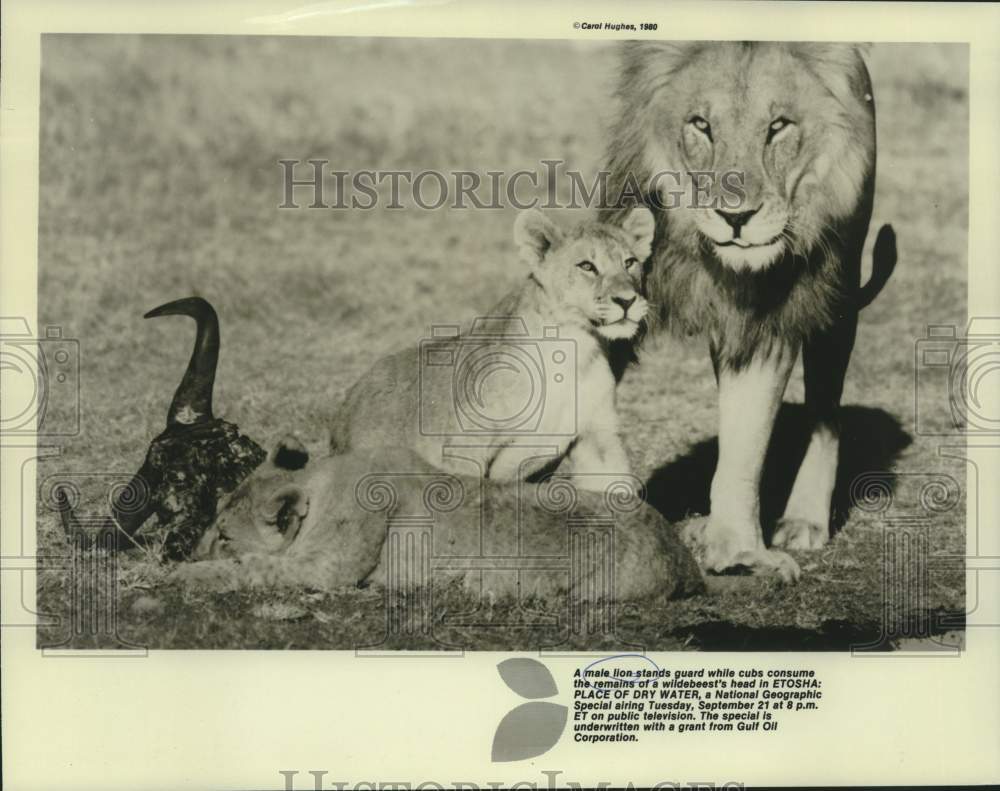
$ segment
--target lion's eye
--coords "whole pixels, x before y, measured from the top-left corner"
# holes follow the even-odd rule
[[[592,262],[584,260],[578,263],[577,267],[586,272],[594,274],[597,274],[597,270],[595,266]]]
[[[768,129],[767,141],[770,142],[776,135],[789,126],[794,122],[784,117],[780,117],[771,122]]]
[[[700,116],[693,116],[689,122],[691,124],[700,132],[706,136],[710,140],[712,140],[711,127],[707,120]]]
[[[635,257],[631,257],[626,259],[623,266],[627,269],[630,269],[638,263],[638,261]]]

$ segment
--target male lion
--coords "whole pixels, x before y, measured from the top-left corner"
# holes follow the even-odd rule
[[[869,75],[857,46],[840,44],[713,42],[629,42],[623,47],[620,92],[623,109],[611,134],[609,196],[615,203],[601,218],[613,222],[636,197],[656,208],[656,233],[648,277],[648,293],[660,311],[651,320],[684,335],[707,335],[719,390],[719,460],[711,488],[711,514],[701,533],[691,536],[707,569],[719,571],[738,565],[779,572],[785,579],[798,578],[799,567],[787,553],[765,549],[759,515],[759,489],[764,456],[791,368],[802,347],[807,407],[813,431],[785,511],[773,536],[773,546],[816,550],[829,540],[831,502],[838,457],[838,409],[860,309],[876,296],[896,263],[895,239],[890,227],[883,227],[875,246],[873,276],[863,289],[860,283],[862,250],[871,216],[875,167],[875,112]],[[680,202],[665,192],[679,186],[685,194]]]
[[[628,459],[618,434],[614,387],[623,370],[613,365],[613,346],[636,335],[648,309],[641,290],[641,262],[648,257],[653,237],[653,217],[646,208],[631,211],[621,227],[586,221],[570,229],[562,229],[536,209],[520,213],[514,228],[515,242],[531,273],[464,336],[436,337],[423,345],[382,358],[350,389],[332,422],[331,449],[334,454],[355,448],[410,447],[438,468],[500,480],[525,480],[568,457],[573,471],[580,474],[629,473]]]
[[[631,476],[605,476],[603,493],[576,489],[574,476],[553,476],[541,485],[521,483],[500,484],[480,478],[460,478],[437,469],[408,449],[381,448],[371,451],[354,451],[313,461],[293,437],[280,442],[265,461],[222,502],[216,522],[203,536],[191,563],[178,565],[172,578],[185,583],[217,589],[263,586],[304,586],[327,590],[374,582],[397,589],[457,581],[469,589],[485,588],[492,595],[571,594],[579,601],[672,597],[700,592],[704,584],[694,558],[660,514],[639,499]]]

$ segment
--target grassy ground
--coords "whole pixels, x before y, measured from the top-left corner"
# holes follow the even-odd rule
[[[266,446],[290,428],[321,449],[329,407],[375,355],[417,342],[433,323],[462,321],[486,309],[522,274],[511,256],[512,211],[277,210],[283,192],[278,159],[321,157],[339,169],[534,170],[547,157],[589,174],[599,165],[613,57],[607,48],[554,42],[278,39],[273,38],[47,37],[43,40],[40,239],[40,319],[81,340],[82,430],[57,461],[42,464],[38,475],[84,475],[84,507],[99,512],[106,474],[129,474],[140,464],[150,439],[159,432],[191,346],[192,326],[182,319],[141,320],[147,309],[177,297],[201,293],[215,305],[222,319],[223,349],[216,389],[216,410]],[[842,647],[876,636],[883,605],[882,516],[848,508],[847,485],[858,473],[877,469],[899,476],[891,516],[920,514],[918,481],[942,472],[964,482],[964,466],[938,455],[939,441],[914,431],[914,344],[929,324],[965,324],[968,112],[966,53],[962,47],[885,45],[870,55],[879,115],[879,174],[873,226],[892,221],[899,236],[900,265],[884,295],[864,313],[844,399],[846,438],[838,498],[842,530],[825,550],[798,557],[806,572],[803,583],[787,589],[748,579],[723,580],[715,594],[667,606],[621,609],[618,637],[650,647]],[[370,643],[383,632],[385,607],[376,592],[198,594],[163,584],[163,571],[140,556],[120,560],[119,635],[153,647],[345,647]],[[673,520],[705,511],[715,451],[715,388],[704,348],[661,340],[651,345],[620,389],[625,438],[636,472],[650,480],[650,498]],[[495,611],[449,641],[472,647],[531,647],[564,639],[529,627],[488,628],[506,617]],[[917,608],[934,613],[960,611],[964,605],[963,574],[933,573]],[[930,553],[964,553],[964,507],[928,519]],[[778,439],[769,466],[768,515],[779,509],[796,452],[795,441]],[[75,585],[65,572],[50,571],[40,577],[40,610],[66,617]],[[58,555],[67,549],[51,512],[40,509],[39,546]],[[782,413],[778,434],[793,439],[801,415],[792,403]],[[40,643],[59,642],[66,622],[40,629]],[[785,400],[802,400],[797,374]],[[109,642],[82,633],[73,645]]]

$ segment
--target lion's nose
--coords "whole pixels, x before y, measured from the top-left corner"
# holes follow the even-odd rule
[[[615,296],[617,297],[612,297],[612,301],[621,307],[623,311],[626,315],[629,308],[636,300],[636,296],[626,297]]]
[[[734,236],[738,236],[741,228],[746,224],[759,209],[739,212],[732,212],[716,209],[716,213],[733,229]]]

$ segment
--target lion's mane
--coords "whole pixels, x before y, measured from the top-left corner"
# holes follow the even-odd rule
[[[772,74],[753,75],[754,55],[757,48],[783,48],[782,56],[797,70],[796,79],[812,81],[818,99],[808,108],[810,129],[801,153],[803,168],[816,170],[811,187],[792,199],[792,210],[807,230],[774,264],[760,271],[735,271],[717,260],[693,224],[681,221],[673,209],[658,209],[653,253],[647,265],[646,288],[655,310],[650,315],[651,330],[662,326],[682,335],[707,335],[716,348],[721,364],[741,368],[757,353],[791,340],[797,343],[829,325],[856,300],[860,271],[844,271],[842,261],[859,259],[871,212],[875,158],[874,141],[874,110],[868,73],[857,46],[830,44],[624,42],[618,93],[620,108],[609,139],[609,181],[601,219],[615,221],[637,201],[628,183],[639,185],[638,199],[655,206],[656,198],[645,190],[654,174],[665,169],[684,172],[679,140],[681,125],[670,109],[680,113],[694,90],[693,77],[716,57],[740,60],[751,73],[732,81],[732,101],[742,89],[782,91]]]

